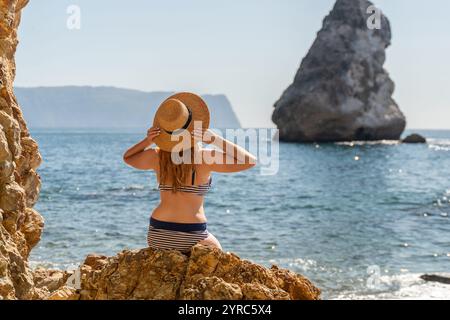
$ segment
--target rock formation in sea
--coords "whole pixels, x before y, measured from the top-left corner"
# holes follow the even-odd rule
[[[323,26],[308,53],[303,60],[292,85],[287,88],[275,104],[272,119],[279,129],[280,140],[298,142],[334,141],[399,139],[406,125],[405,117],[393,99],[394,85],[387,72],[383,67],[386,57],[386,49],[391,43],[391,30],[389,20],[380,12],[380,29],[372,29],[367,26],[373,13],[366,13],[372,3],[365,0],[337,0],[332,11],[323,21]]]
[[[154,250],[150,248],[132,251],[124,251],[113,257],[90,255],[80,268],[79,278],[81,282],[79,290],[62,284],[69,278],[67,273],[53,271],[47,276],[42,275],[46,271],[37,271],[37,286],[48,294],[43,299],[60,300],[77,300],[154,299],[171,300],[175,299],[190,300],[209,300],[213,299],[236,300],[287,300],[291,299],[316,300],[320,298],[320,291],[307,279],[293,272],[273,266],[269,269],[239,258],[234,254],[200,245],[196,245],[188,256],[175,251]]]
[[[425,143],[427,142],[426,138],[421,135],[417,134],[412,134],[410,135],[409,135],[402,140],[403,143],[417,144],[421,143]]]
[[[36,142],[31,138],[13,92],[13,84],[16,69],[14,57],[17,44],[17,30],[20,20],[21,9],[27,4],[28,0],[1,0],[0,5],[0,299],[33,299],[36,295],[32,273],[28,265],[27,260],[30,250],[38,243],[43,227],[43,219],[39,213],[34,210],[33,206],[38,199],[40,187],[40,179],[35,170],[40,165],[41,159]]]
[[[89,255],[81,267],[81,289],[77,291],[66,285],[72,277],[68,272],[39,268],[32,271],[28,264],[28,257],[32,248],[38,243],[44,226],[43,217],[32,208],[38,199],[40,187],[40,177],[35,171],[42,161],[36,142],[30,137],[23,115],[12,90],[16,70],[14,56],[17,45],[17,28],[19,24],[21,10],[29,0],[0,0],[0,266],[0,299],[266,299],[319,299],[320,291],[311,282],[302,276],[275,266],[269,269],[239,258],[233,254],[201,246],[195,246],[189,255],[184,255],[176,251],[157,251],[150,249],[131,251],[124,251],[113,257]]]

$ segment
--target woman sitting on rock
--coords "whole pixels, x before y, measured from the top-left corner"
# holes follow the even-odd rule
[[[197,243],[222,248],[219,242],[207,229],[207,220],[203,209],[204,197],[211,187],[211,172],[229,173],[242,171],[253,167],[256,162],[256,158],[244,149],[221,137],[208,129],[210,120],[209,111],[206,103],[197,95],[190,93],[179,93],[170,97],[162,103],[156,112],[152,128],[148,130],[147,137],[129,149],[124,155],[124,160],[128,165],[141,170],[155,170],[159,184],[160,196],[160,203],[151,214],[147,240],[149,247],[157,249],[174,249],[183,252],[187,252]],[[199,145],[199,141],[216,146],[220,150],[204,149]],[[156,142],[157,148],[148,148]]]

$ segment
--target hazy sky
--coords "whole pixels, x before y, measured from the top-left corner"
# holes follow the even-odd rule
[[[17,54],[17,86],[90,85],[109,85],[151,91],[161,90],[174,91],[186,90],[201,93],[222,93],[228,96],[243,125],[247,127],[265,127],[273,125],[270,119],[274,103],[292,81],[302,59],[310,47],[325,15],[331,10],[335,0],[247,0],[243,1],[179,0],[158,1],[140,0],[32,0],[24,10],[20,34],[21,41]],[[392,46],[388,49],[386,66],[396,84],[395,98],[406,115],[409,128],[450,128],[450,18],[450,0],[375,0],[375,4],[381,8],[391,21],[393,32]],[[81,30],[69,30],[66,25],[69,15],[66,11],[69,5],[78,5],[81,10]]]

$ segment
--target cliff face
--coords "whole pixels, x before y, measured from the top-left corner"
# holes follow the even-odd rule
[[[17,30],[20,20],[20,11],[27,4],[28,0],[0,0],[0,299],[30,299],[36,296],[32,275],[27,264],[27,259],[31,249],[36,245],[39,240],[43,226],[43,218],[32,207],[38,198],[40,186],[40,180],[35,170],[39,165],[41,160],[37,145],[30,136],[13,92],[13,83],[16,70],[14,56],[18,42],[17,37]]]
[[[286,141],[310,142],[318,141],[373,140],[391,139],[398,140],[406,125],[404,116],[393,99],[394,84],[383,66],[385,59],[385,49],[390,45],[391,33],[389,21],[384,15],[380,15],[381,29],[368,29],[367,22],[371,14],[367,14],[367,9],[373,4],[365,0],[337,0],[332,12],[324,19],[323,26],[306,57],[304,58],[292,84],[275,104],[275,108],[272,119],[279,129],[280,139]]]
[[[89,256],[81,267],[80,279],[81,289],[76,290],[66,286],[60,286],[62,279],[67,279],[67,275],[61,273],[53,276],[53,281],[42,282],[38,281],[36,285],[49,292],[45,299],[64,300],[147,299],[158,299],[171,300],[175,299],[190,300],[216,299],[233,300],[259,300],[288,299],[315,300],[320,298],[320,291],[307,279],[290,271],[273,266],[271,270],[242,259],[231,253],[226,253],[219,250],[197,245],[192,249],[190,257],[175,251],[157,251],[150,249],[143,249],[139,251],[124,251],[113,257],[97,256],[93,255]]]

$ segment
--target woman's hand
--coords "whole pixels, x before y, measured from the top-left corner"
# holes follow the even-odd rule
[[[147,132],[147,136],[139,142],[127,150],[123,156],[123,159],[125,163],[137,169],[144,170],[156,170],[159,164],[159,158],[156,150],[148,147],[153,144],[153,139],[160,135],[160,129],[156,127],[151,127]]]
[[[213,143],[217,136],[213,131],[209,129],[198,128],[193,130],[193,134],[195,139],[201,141],[206,144],[208,144]]]
[[[156,138],[160,133],[160,128],[156,127],[151,127],[147,132],[147,136],[146,138],[149,143],[152,143],[155,137]]]

